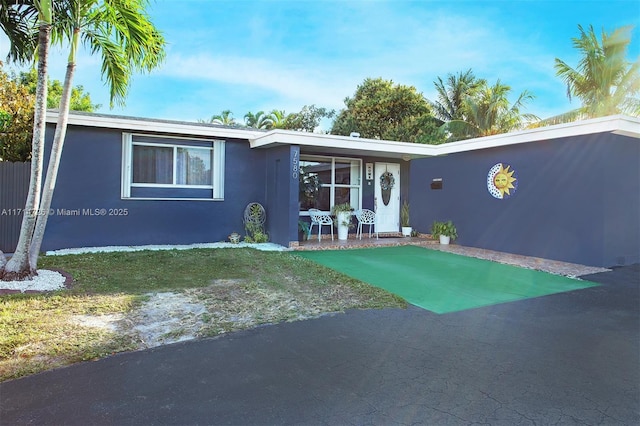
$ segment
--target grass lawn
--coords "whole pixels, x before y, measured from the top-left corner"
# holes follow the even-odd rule
[[[203,249],[90,254],[40,257],[40,269],[58,268],[70,273],[74,279],[73,289],[41,294],[16,294],[0,296],[0,381],[6,380],[81,361],[95,359],[119,352],[144,348],[140,338],[127,325],[151,294],[168,292],[191,298],[206,307],[206,311],[198,316],[197,337],[208,337],[265,324],[296,320],[356,308],[406,307],[406,303],[400,298],[380,289],[351,278],[290,253],[260,251],[244,248],[240,249]],[[104,318],[112,316],[122,318],[114,329],[87,326],[86,318]],[[173,330],[171,334],[180,334],[181,330]]]

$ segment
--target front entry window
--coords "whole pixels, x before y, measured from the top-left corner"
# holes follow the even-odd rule
[[[337,204],[348,203],[355,209],[359,209],[361,205],[361,159],[355,159],[318,156],[308,156],[302,155],[300,163],[300,191],[299,198],[301,211],[305,212],[312,207],[325,211],[330,211],[333,205]]]

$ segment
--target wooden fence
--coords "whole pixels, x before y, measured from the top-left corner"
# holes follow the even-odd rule
[[[6,253],[11,253],[15,250],[18,239],[23,215],[22,212],[24,208],[29,186],[30,170],[31,163],[16,163],[0,161],[0,250]]]

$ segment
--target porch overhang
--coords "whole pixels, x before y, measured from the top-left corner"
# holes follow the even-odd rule
[[[283,145],[299,145],[304,153],[333,154],[341,156],[365,156],[380,157],[409,160],[437,155],[437,146],[412,143],[382,140],[336,135],[310,133],[282,130],[273,130],[249,140],[251,148],[268,148]]]

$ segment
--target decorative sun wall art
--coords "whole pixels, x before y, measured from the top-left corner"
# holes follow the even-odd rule
[[[487,189],[492,196],[498,199],[505,199],[510,197],[516,192],[518,185],[516,170],[511,169],[511,165],[507,165],[502,163],[496,163],[490,170],[487,176]]]

